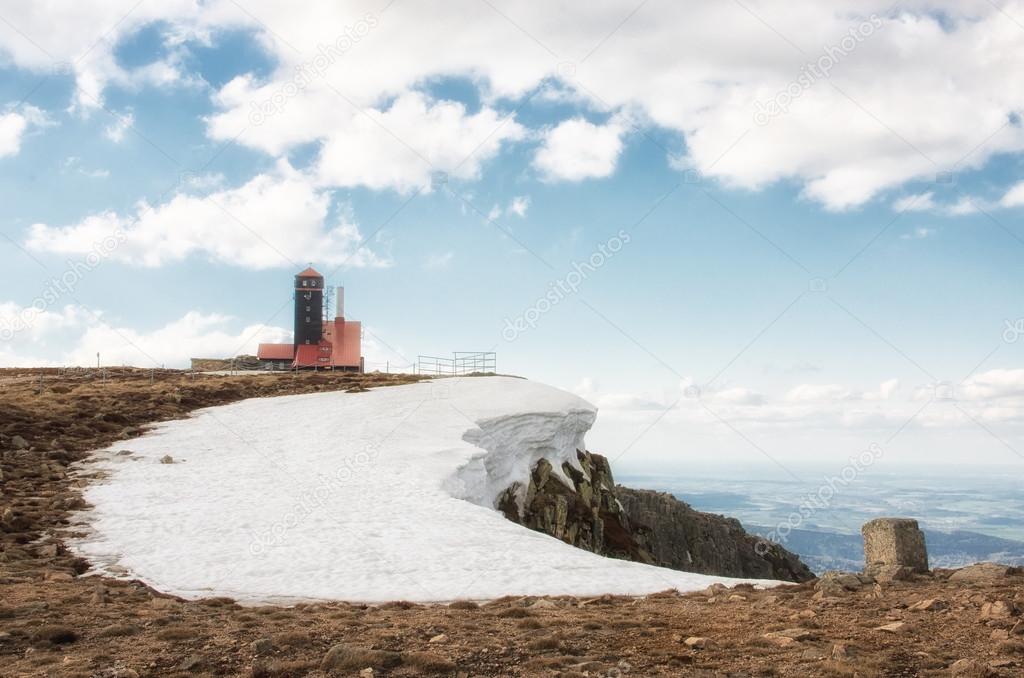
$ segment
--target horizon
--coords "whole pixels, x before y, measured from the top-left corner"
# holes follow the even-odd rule
[[[870,474],[1001,477],[1024,464],[1024,225],[1024,93],[1010,76],[1024,60],[1024,3],[951,2],[851,3],[600,4],[586,9],[468,1],[430,9],[398,2],[310,3],[302,14],[263,1],[156,4],[89,0],[57,12],[0,1],[0,139],[1,223],[0,367],[113,365],[185,367],[190,359],[255,354],[257,343],[291,340],[291,277],[311,262],[331,286],[345,285],[347,314],[363,323],[366,370],[408,371],[418,356],[495,350],[498,369],[572,391],[600,409],[587,443],[612,461],[618,474],[668,477],[718,467],[738,478],[769,475],[802,481],[820,468],[835,475],[865,451],[875,455]]]

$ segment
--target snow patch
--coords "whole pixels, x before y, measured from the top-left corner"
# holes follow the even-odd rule
[[[355,601],[487,599],[508,595],[554,595],[645,594],[669,588],[698,591],[717,581],[733,585],[741,580],[691,574],[598,556],[507,520],[493,507],[498,494],[514,482],[527,483],[531,467],[544,456],[560,474],[562,461],[577,465],[576,454],[596,416],[596,408],[572,394],[522,379],[473,377],[382,388],[363,393],[324,393],[254,399],[199,411],[188,419],[160,424],[147,435],[98,452],[87,468],[106,475],[86,488],[84,497],[94,507],[78,516],[88,535],[71,545],[104,572],[138,578],[163,591],[189,597],[221,595],[252,602],[289,602],[299,599],[342,599]],[[168,453],[175,464],[158,463]]]
[[[596,409],[573,408],[564,412],[515,414],[483,420],[463,435],[463,439],[483,450],[457,469],[454,475],[445,481],[444,487],[452,496],[489,508],[495,508],[499,494],[517,482],[524,494],[529,481],[531,470],[542,457],[552,464],[553,472],[569,486],[574,486],[561,467],[564,461],[581,470],[576,451],[585,449],[584,436],[596,420]]]

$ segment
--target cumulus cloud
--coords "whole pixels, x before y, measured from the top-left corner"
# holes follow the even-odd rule
[[[1001,206],[1009,208],[1024,205],[1024,181],[1021,181],[1013,186],[1005,193],[1000,202]]]
[[[133,111],[129,110],[123,113],[115,115],[115,120],[105,129],[104,134],[109,140],[115,143],[119,143],[123,141],[127,130],[133,127],[135,123],[135,119]]]
[[[47,127],[56,124],[43,110],[30,105],[23,105],[16,108],[11,108],[5,113],[0,113],[0,158],[17,155],[20,150],[23,137],[33,128]]]
[[[894,378],[880,383],[877,388],[865,390],[839,384],[799,384],[781,393],[766,393],[744,386],[698,389],[690,378],[680,382],[678,390],[660,394],[606,391],[591,379],[585,379],[575,386],[574,392],[599,406],[604,418],[640,422],[655,417],[679,424],[741,423],[763,429],[830,430],[893,430],[912,423],[918,428],[975,427],[975,420],[1016,424],[1024,418],[1024,369],[996,369],[974,376],[962,385],[924,384],[909,390],[901,397],[901,382]]]
[[[16,155],[20,149],[22,137],[28,126],[27,120],[21,115],[17,113],[11,112],[0,116],[0,158]]]
[[[254,353],[259,342],[289,341],[291,336],[289,331],[279,327],[252,325],[236,329],[238,322],[229,316],[191,311],[164,326],[147,331],[107,322],[100,313],[72,304],[58,308],[24,307],[12,302],[1,302],[0,310],[0,366],[95,366],[98,352],[103,365],[187,367],[191,357],[219,357]]]
[[[159,3],[140,3],[134,0],[56,0],[48,3],[4,3],[4,24],[0,26],[0,53],[19,67],[43,74],[69,75],[75,79],[76,86],[71,107],[87,113],[103,105],[105,91],[111,84],[133,89],[141,86],[196,85],[202,83],[199,77],[188,72],[184,63],[188,54],[182,49],[171,49],[153,62],[127,69],[116,61],[115,50],[120,40],[133,34],[144,26],[159,22],[173,35],[191,31],[203,23],[199,5],[193,0],[169,0]],[[213,6],[204,9],[212,14],[215,10]],[[202,32],[197,30],[192,34],[196,37]],[[172,46],[169,34],[168,45]]]
[[[892,206],[893,210],[897,212],[916,211],[929,211],[935,209],[937,205],[934,199],[934,191],[930,191],[919,194],[909,195],[895,200]]]
[[[525,217],[530,204],[530,200],[529,196],[516,196],[511,201],[507,209],[509,214],[513,214],[521,218]]]
[[[596,125],[582,118],[578,117],[560,123],[546,133],[542,144],[536,153],[533,163],[545,180],[574,182],[586,179],[607,177],[613,173],[623,146],[622,139],[623,127],[614,121],[604,125]]]
[[[325,182],[406,190],[427,185],[419,154],[453,175],[476,176],[480,165],[457,166],[472,140],[485,145],[481,159],[518,134],[495,112],[533,92],[561,91],[592,109],[609,112],[636,111],[645,124],[677,135],[686,165],[729,186],[758,189],[780,181],[795,181],[809,198],[833,210],[851,209],[910,180],[933,180],[940,171],[976,169],[995,155],[1024,151],[1024,127],[1013,120],[1024,105],[1024,84],[1001,75],[1018,71],[1024,56],[1020,27],[1006,17],[1024,14],[1024,2],[1015,0],[999,7],[983,0],[916,0],[894,7],[887,1],[714,3],[680,2],[640,7],[615,0],[551,9],[525,0],[503,3],[500,12],[487,3],[464,0],[437,5],[397,4],[382,12],[377,2],[310,0],[300,12],[270,0],[245,2],[177,0],[137,5],[133,0],[59,0],[54,3],[17,3],[5,16],[36,44],[11,35],[0,46],[13,64],[38,71],[52,69],[54,60],[71,62],[80,89],[98,98],[111,83],[188,81],[187,59],[166,58],[143,69],[125,69],[112,58],[117,41],[156,21],[178,46],[210,40],[234,30],[252,31],[277,66],[265,82],[250,75],[227,84],[215,96],[216,111],[207,122],[214,139],[234,138],[277,156],[310,140],[323,145],[321,173]],[[577,138],[598,133],[572,117],[556,127],[539,162],[550,178],[604,177],[614,168],[615,130],[604,130],[600,152],[568,164],[560,163]],[[249,119],[254,107],[273,100],[325,48],[337,45],[368,14],[374,18],[372,30],[356,36],[275,115],[256,126]],[[417,90],[447,75],[475,82],[485,103],[478,113],[459,110],[450,102],[426,102]],[[758,119],[759,105],[776,102],[787,95],[785,109],[768,120]],[[394,163],[394,177],[380,168]]]
[[[344,215],[330,218],[331,195],[329,191],[318,187],[304,174],[282,161],[272,173],[258,175],[240,187],[214,191],[206,195],[181,191],[160,205],[138,204],[133,214],[120,214],[108,211],[90,215],[78,222],[67,226],[54,226],[38,223],[31,226],[26,243],[29,250],[70,255],[85,255],[102,246],[107,258],[135,265],[154,267],[195,255],[204,255],[221,263],[255,269],[294,267],[307,259],[309,252],[316,252],[323,264],[353,267],[382,267],[391,263],[362,244],[363,237],[357,225]]]

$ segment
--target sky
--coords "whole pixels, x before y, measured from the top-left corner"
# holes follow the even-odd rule
[[[665,0],[565,3],[462,0],[447,3],[306,1],[301,8],[260,0],[56,0],[28,3],[0,0],[0,366],[122,365],[186,367],[190,358],[254,353],[257,342],[290,340],[291,276],[311,263],[346,292],[346,316],[363,322],[367,369],[408,370],[418,356],[495,350],[500,371],[546,382],[585,396],[601,410],[587,444],[629,473],[681,473],[704,466],[789,477],[840,473],[862,458],[890,470],[1015,473],[1024,465],[1024,223],[1024,80],[1024,2],[669,2]]]

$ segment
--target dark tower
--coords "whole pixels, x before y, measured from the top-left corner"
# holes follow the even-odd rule
[[[295,276],[295,290],[294,343],[296,347],[304,344],[319,344],[323,334],[323,305],[324,277],[311,267],[310,267]]]

